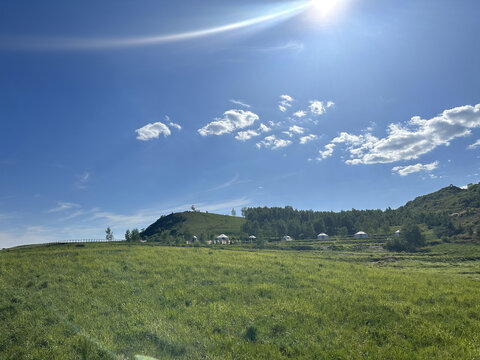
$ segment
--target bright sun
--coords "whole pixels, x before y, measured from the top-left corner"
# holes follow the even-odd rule
[[[312,9],[315,13],[316,16],[319,17],[325,18],[330,16],[338,7],[340,2],[340,0],[313,0],[312,3]]]

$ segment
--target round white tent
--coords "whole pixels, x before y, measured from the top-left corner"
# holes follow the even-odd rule
[[[356,237],[354,238],[368,238],[368,234],[362,231],[357,232],[354,236]]]
[[[324,233],[321,233],[317,235],[317,239],[328,239],[329,236],[328,235]]]

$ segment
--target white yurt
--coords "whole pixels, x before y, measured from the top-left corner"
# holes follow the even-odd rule
[[[397,230],[395,233],[395,236],[398,237],[400,236],[401,230]]]
[[[230,243],[229,237],[224,234],[222,234],[217,237],[216,238],[216,243],[222,244],[226,244]]]
[[[362,231],[357,232],[354,236],[356,237],[354,238],[368,238],[368,234]]]
[[[287,241],[292,241],[293,240],[290,236],[286,235],[282,238],[282,240]]]
[[[317,239],[328,239],[329,236],[328,235],[324,233],[321,233],[317,235]]]
[[[249,239],[251,242],[256,241],[256,237],[254,235],[250,235],[249,238]]]

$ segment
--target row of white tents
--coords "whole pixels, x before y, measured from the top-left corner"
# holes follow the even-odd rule
[[[218,236],[213,241],[211,240],[207,241],[208,244],[231,244],[233,241],[229,239],[228,235],[222,234]],[[354,237],[359,239],[362,238],[368,238],[368,234],[362,231],[360,231],[355,234],[354,233]],[[330,238],[328,237],[330,236],[325,233],[321,233],[317,235],[317,239],[322,240]],[[287,241],[291,241],[294,239],[286,234],[282,239],[282,240]],[[256,241],[256,237],[254,235],[250,235],[249,238],[250,242]],[[400,235],[400,230],[397,230],[395,233],[396,237]],[[194,235],[192,241],[197,241],[197,237],[195,236]],[[187,243],[191,243],[188,240]]]

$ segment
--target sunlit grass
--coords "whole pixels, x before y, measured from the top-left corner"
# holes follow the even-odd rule
[[[355,253],[351,255],[333,251],[218,250],[205,248],[183,248],[114,244],[90,244],[85,247],[65,246],[0,252],[0,359],[134,359],[136,354],[160,359],[167,358],[265,359],[282,358],[369,358],[409,359],[413,358],[470,359],[480,357],[480,305],[479,262],[463,258],[480,253],[474,245],[444,244],[425,254],[398,254],[393,262],[391,254]]]

